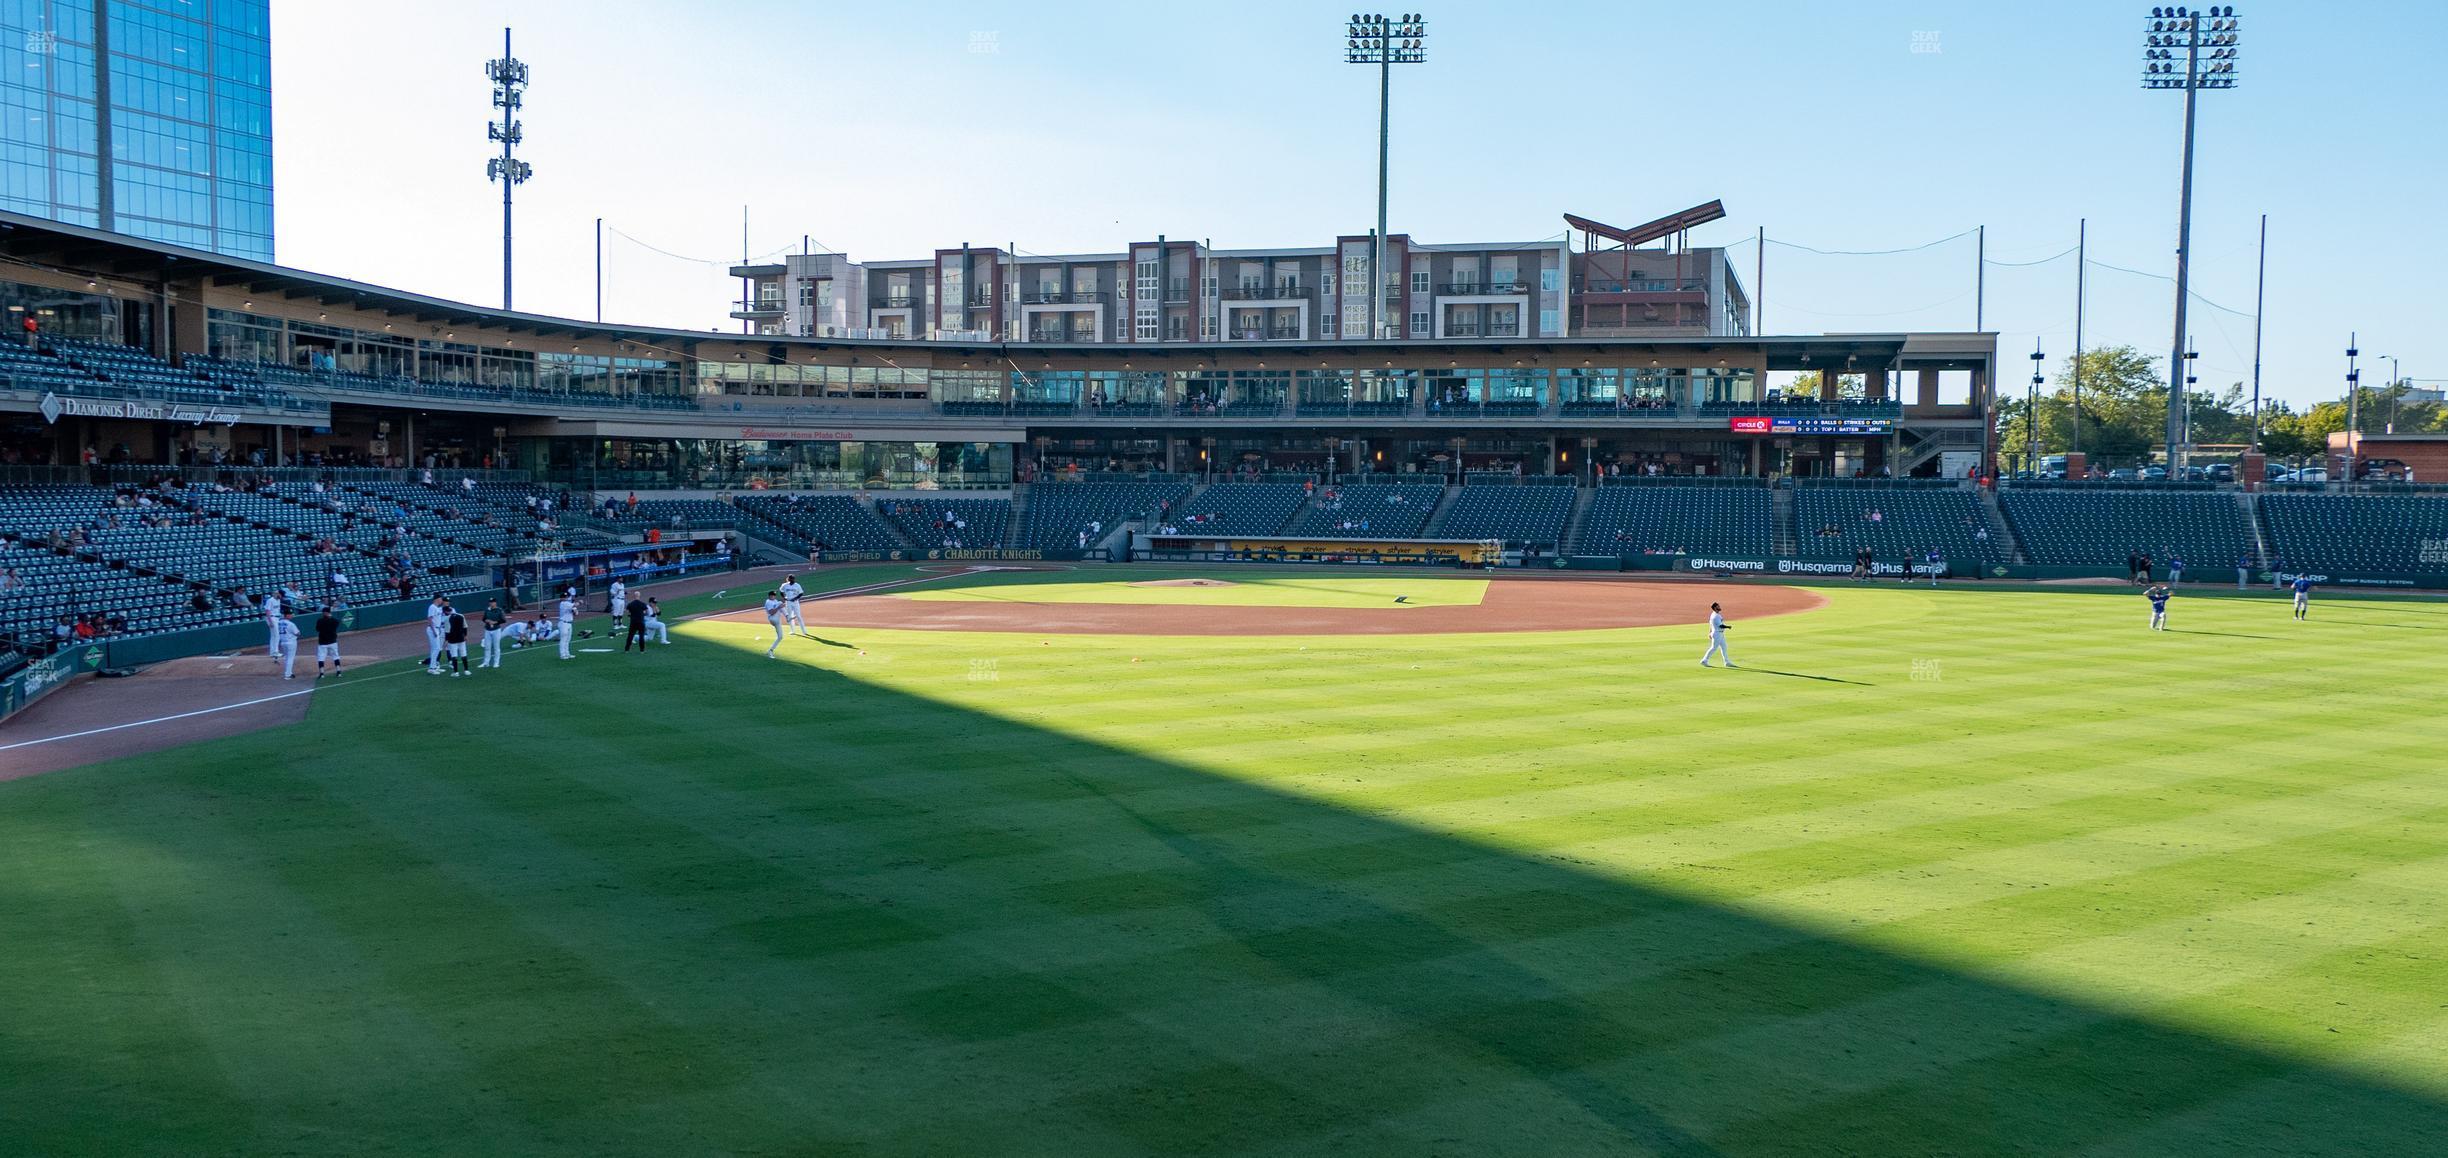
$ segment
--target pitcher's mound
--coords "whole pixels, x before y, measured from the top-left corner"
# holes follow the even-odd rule
[[[1144,588],[1216,588],[1236,586],[1232,581],[1207,578],[1178,578],[1176,579],[1154,580],[1130,582],[1128,586]]]

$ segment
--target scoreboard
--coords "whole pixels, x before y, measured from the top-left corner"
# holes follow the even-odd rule
[[[1893,419],[1802,416],[1737,416],[1729,419],[1729,429],[1733,432],[1784,435],[1883,436],[1893,432]]]

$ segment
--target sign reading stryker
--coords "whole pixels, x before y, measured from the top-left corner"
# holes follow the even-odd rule
[[[238,411],[212,407],[172,404],[153,404],[130,400],[95,400],[61,396],[47,392],[40,405],[40,411],[48,423],[56,423],[61,416],[184,422],[192,424],[235,424],[243,417]]]

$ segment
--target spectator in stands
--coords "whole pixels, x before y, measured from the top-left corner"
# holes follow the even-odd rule
[[[0,595],[10,594],[20,589],[24,585],[17,569],[13,567],[0,571]]]
[[[25,343],[28,348],[38,348],[40,344],[40,324],[34,311],[29,309],[25,311],[21,323]]]

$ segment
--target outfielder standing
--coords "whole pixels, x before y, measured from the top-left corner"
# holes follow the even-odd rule
[[[2308,598],[2313,585],[2312,580],[2306,575],[2298,573],[2290,585],[2293,595],[2293,618],[2300,621],[2308,619]]]
[[[558,629],[556,633],[559,644],[559,658],[566,660],[571,658],[570,642],[573,635],[576,612],[575,588],[566,588],[557,610]]]
[[[801,601],[805,590],[796,580],[795,576],[787,576],[779,591],[784,607],[785,622],[803,636],[807,635],[801,609]]]
[[[1724,666],[1729,669],[1735,668],[1726,646],[1726,635],[1727,627],[1719,604],[1712,603],[1708,623],[1710,642],[1700,663],[1704,668],[1711,666],[1709,660],[1713,656],[1724,661]]]
[[[779,596],[779,592],[770,591],[763,605],[769,623],[774,629],[775,637],[767,652],[768,658],[775,658],[775,653],[784,637],[783,615],[785,605]]]

